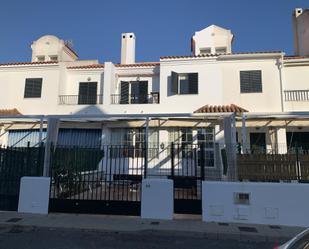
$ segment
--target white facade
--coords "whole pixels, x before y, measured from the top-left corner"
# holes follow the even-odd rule
[[[194,45],[194,55],[184,56],[164,56],[157,62],[135,63],[135,35],[131,33],[123,33],[121,37],[121,64],[115,64],[111,62],[100,63],[96,60],[78,60],[77,54],[62,40],[54,36],[43,36],[32,44],[32,62],[0,64],[0,109],[11,109],[16,108],[23,115],[84,114],[141,114],[192,113],[205,105],[214,106],[227,106],[233,104],[245,109],[249,113],[279,113],[307,111],[309,107],[309,57],[285,56],[285,52],[267,52],[231,53],[233,37],[232,32],[214,25],[207,28],[195,33],[193,37]],[[286,147],[286,132],[297,131],[300,126],[303,132],[309,131],[308,124],[295,122],[274,124],[269,127],[263,123],[247,123],[247,130],[241,130],[239,123],[237,127],[239,141],[250,144],[250,133],[265,133],[265,143],[270,146],[275,143],[283,144],[284,152]],[[39,79],[41,83],[41,90],[39,96],[33,97],[26,96],[26,80]],[[160,135],[164,143],[168,142],[168,132],[161,128]],[[216,138],[222,137],[222,124],[214,123],[213,125],[218,131]],[[178,127],[189,126],[184,123],[176,122],[171,126]],[[205,53],[201,49],[210,47],[210,53]],[[224,47],[226,52],[219,52],[215,49]],[[5,140],[4,135],[0,140]],[[274,131],[275,136],[270,135]]]
[[[223,55],[206,57],[164,58],[158,63],[148,63],[121,65],[111,63],[76,66],[77,62],[72,66],[67,62],[32,63],[18,64],[4,64],[0,66],[0,82],[1,86],[0,99],[0,109],[9,109],[16,108],[23,114],[68,114],[92,112],[115,113],[191,113],[205,105],[224,105],[233,103],[251,112],[266,112],[303,111],[308,109],[308,100],[302,100],[284,101],[284,91],[308,91],[309,69],[308,71],[309,59],[288,58],[283,60],[283,53],[277,53],[267,53]],[[120,95],[120,81],[148,81],[148,94],[159,93],[159,103],[119,104],[112,100],[113,95]],[[170,88],[172,71],[179,73],[198,73],[198,94],[179,94],[171,95]],[[60,101],[60,96],[79,96],[79,82],[97,82],[97,95],[102,95],[102,102],[91,105],[83,105],[72,102]],[[240,74],[241,70],[260,70],[262,74],[262,92],[254,93],[240,93]],[[24,98],[25,82],[26,78],[42,78],[42,89],[40,98]]]

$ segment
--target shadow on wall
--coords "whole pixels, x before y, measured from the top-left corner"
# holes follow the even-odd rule
[[[171,77],[170,74],[167,78],[167,96],[169,97],[174,95],[176,95],[172,93],[172,84]]]
[[[96,106],[94,105],[88,105],[78,111],[72,114],[73,115],[98,115],[102,114],[100,115],[106,114],[103,111]]]

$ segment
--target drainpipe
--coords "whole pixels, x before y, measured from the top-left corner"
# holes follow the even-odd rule
[[[278,64],[279,73],[280,85],[280,90],[281,106],[281,112],[284,112],[284,107],[283,90],[283,76],[282,72],[283,66],[284,57],[284,53],[281,53],[281,57]]]

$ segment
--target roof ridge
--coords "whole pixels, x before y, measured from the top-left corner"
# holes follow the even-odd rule
[[[194,111],[194,113],[221,113],[234,112],[238,113],[247,112],[249,111],[245,109],[234,104],[224,105],[211,105],[207,104]]]
[[[0,109],[0,115],[23,115],[15,108],[11,109]]]
[[[72,66],[68,66],[67,69],[82,69],[86,68],[84,69],[90,68],[88,69],[95,68],[104,68],[104,64],[98,63],[96,64],[80,65]]]
[[[159,60],[158,62],[138,62],[130,64],[114,64],[116,68],[117,67],[134,67],[149,66],[155,66],[160,64]]]
[[[18,65],[33,65],[48,64],[58,64],[58,61],[44,61],[40,62],[14,62],[4,63],[0,63],[0,66]]]
[[[275,54],[278,53],[282,53],[282,51],[271,50],[269,51],[262,51],[248,52],[244,52],[226,53],[213,53],[215,54],[210,53],[208,54],[192,55],[168,56],[161,56],[160,59],[170,59],[187,58],[197,58],[210,57],[214,57],[222,55],[230,55],[255,54],[266,54],[271,53]]]

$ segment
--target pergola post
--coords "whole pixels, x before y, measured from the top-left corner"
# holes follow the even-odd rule
[[[242,137],[242,153],[247,153],[248,151],[247,140],[247,136],[246,121],[246,117],[244,113],[242,115],[242,133],[241,131]]]
[[[226,149],[227,159],[228,168],[227,173],[228,180],[235,181],[238,179],[237,175],[236,148],[236,125],[235,114],[233,113],[232,115],[223,119],[224,129],[224,136]]]
[[[50,161],[52,145],[54,145],[55,146],[57,142],[59,126],[59,119],[57,118],[48,118],[47,125],[47,131],[45,147],[44,161],[43,176],[47,176],[46,177],[50,176]]]
[[[277,153],[282,154],[286,154],[288,150],[287,146],[287,142],[286,129],[285,127],[278,127],[276,130],[276,140],[277,148]]]

